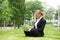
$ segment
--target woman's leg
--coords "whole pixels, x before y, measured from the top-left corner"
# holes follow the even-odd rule
[[[40,36],[40,33],[35,29],[31,29],[30,33],[32,37],[33,36],[36,37]]]
[[[30,36],[30,32],[28,31],[24,31],[25,35],[26,36]]]

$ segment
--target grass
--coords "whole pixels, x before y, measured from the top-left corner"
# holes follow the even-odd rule
[[[7,30],[3,31],[5,30],[0,30],[0,40],[60,40],[60,29],[53,27],[50,25],[46,25],[44,32],[45,32],[45,36],[43,37],[25,37],[24,33],[22,28],[18,29]]]

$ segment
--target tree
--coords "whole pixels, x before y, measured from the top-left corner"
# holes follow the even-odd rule
[[[55,19],[58,19],[58,11],[60,10],[56,9]]]
[[[25,0],[9,0],[9,7],[12,9],[13,17],[11,17],[11,19],[14,23],[16,28],[17,25],[18,29],[24,22],[25,9]]]
[[[0,27],[2,25],[2,21],[3,22],[1,17],[3,9],[2,2],[2,0],[0,0]]]
[[[9,10],[10,10],[8,6],[8,0],[0,0],[0,11],[1,9],[0,14],[0,22],[4,24],[5,27],[7,23],[10,19],[10,15]]]
[[[41,2],[36,0],[37,1],[30,1],[25,3],[26,7],[26,11],[25,18],[30,20],[33,14],[33,16],[34,16],[33,12],[34,13],[35,10],[43,10],[43,7]]]
[[[51,20],[54,12],[55,11],[53,7],[52,9],[51,7],[47,9],[45,13],[46,13],[45,18],[49,20]]]

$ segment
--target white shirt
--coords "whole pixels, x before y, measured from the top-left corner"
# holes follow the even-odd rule
[[[38,19],[37,20],[35,23],[35,29],[37,29],[37,25],[39,21],[40,21],[42,17],[41,17]]]

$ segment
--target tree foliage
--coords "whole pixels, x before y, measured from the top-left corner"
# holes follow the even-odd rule
[[[32,15],[35,15],[33,14],[35,10],[43,10],[43,7],[41,2],[39,1],[30,1],[25,3],[26,7],[26,11],[25,18],[27,19],[31,19]]]
[[[25,0],[0,0],[0,23],[7,24],[9,21],[14,23],[15,25],[20,26],[24,23],[24,19],[25,11]]]
[[[12,9],[13,17],[11,17],[12,20],[17,27],[18,25],[18,29],[20,25],[21,26],[24,22],[25,9],[25,0],[9,0],[9,7]]]
[[[52,7],[48,8],[45,12],[46,13],[45,18],[51,20],[52,19],[52,15],[53,15],[55,10],[53,9],[55,8],[50,8]]]

